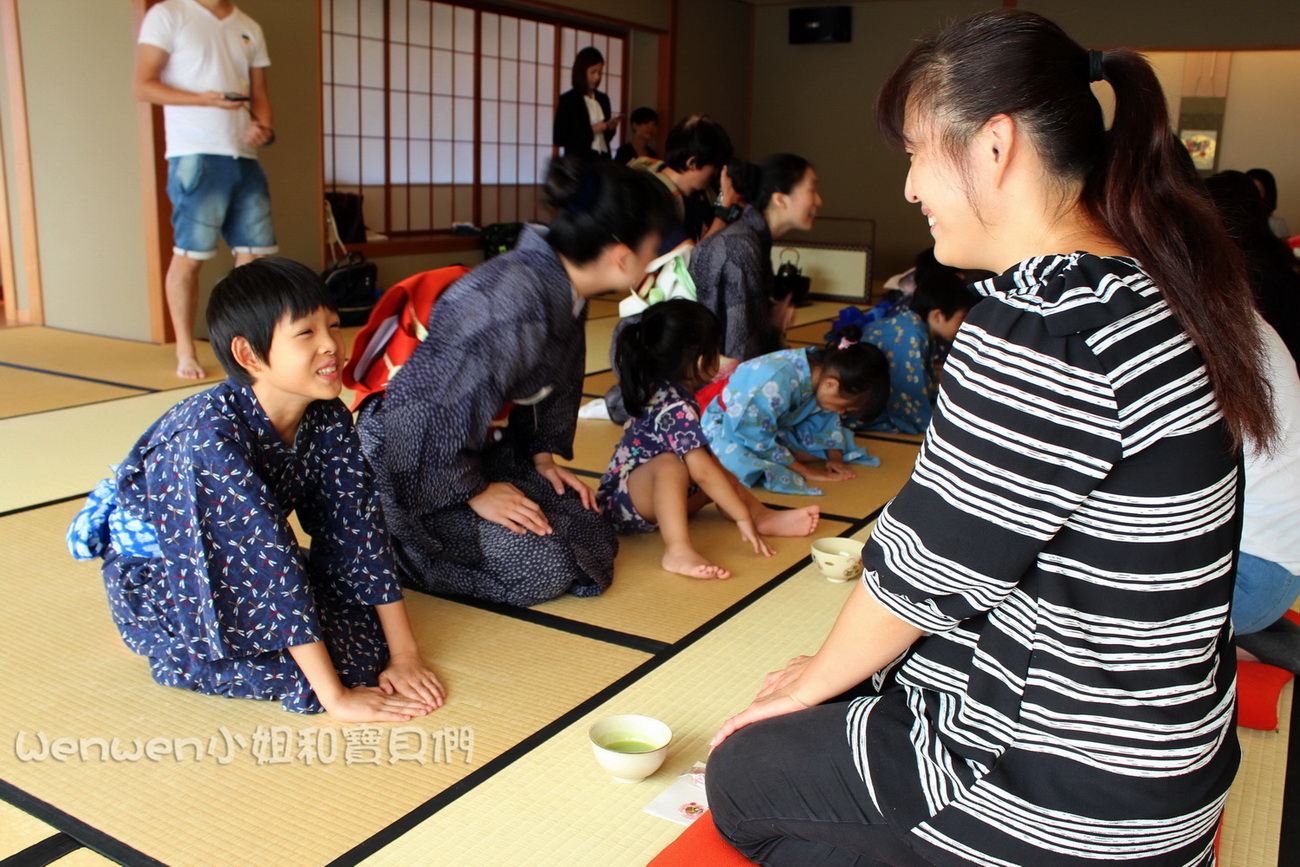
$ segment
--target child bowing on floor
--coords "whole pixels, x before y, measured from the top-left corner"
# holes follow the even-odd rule
[[[287,711],[328,713],[341,721],[402,721],[426,714],[443,703],[444,690],[419,653],[392,568],[390,546],[352,420],[339,398],[343,349],[335,306],[315,273],[286,259],[262,258],[235,269],[214,288],[206,313],[210,341],[229,379],[176,405],[146,431],[110,478],[100,483],[69,530],[69,546],[80,559],[103,557],[103,576],[114,620],[128,648],[147,657],[156,682],[210,694],[280,701]],[[310,551],[301,550],[287,517],[294,511],[311,539]]]
[[[821,511],[815,506],[783,511],[771,510],[759,503],[714,456],[703,433],[693,392],[712,379],[718,371],[721,329],[715,314],[697,302],[681,299],[657,303],[620,331],[615,350],[615,365],[627,410],[631,416],[600,485],[596,500],[619,532],[634,533],[661,530],[665,546],[663,569],[696,578],[729,578],[731,571],[714,564],[693,546],[688,529],[688,518],[711,501],[738,525],[741,536],[759,555],[770,556],[773,552],[761,535],[802,536],[813,533]]]

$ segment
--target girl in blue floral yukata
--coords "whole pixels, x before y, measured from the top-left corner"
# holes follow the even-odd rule
[[[849,464],[877,466],[880,461],[855,445],[852,432],[844,428],[840,414],[875,416],[888,396],[888,366],[882,353],[874,345],[858,342],[860,329],[849,327],[835,334],[824,349],[802,348],[769,353],[738,365],[716,399],[703,412],[702,426],[720,462],[746,486],[761,485],[776,493],[817,495],[823,493],[809,482],[836,482],[856,477]],[[814,461],[825,461],[821,469],[808,465]]]
[[[777,511],[764,506],[713,456],[702,428],[693,392],[712,379],[718,370],[721,332],[717,316],[698,302],[681,299],[656,303],[620,331],[615,350],[615,363],[626,407],[631,416],[600,485],[596,501],[620,533],[662,532],[665,548],[661,566],[667,570],[695,578],[729,578],[730,571],[711,562],[694,548],[688,530],[688,518],[711,501],[737,524],[742,538],[761,556],[773,555],[763,536],[806,536],[813,532],[821,514],[817,506]]]
[[[933,403],[937,395],[941,361],[970,309],[979,300],[957,270],[941,266],[924,269],[918,263],[916,287],[909,307],[885,319],[870,323],[863,328],[862,341],[874,345],[884,353],[889,365],[890,390],[887,405],[875,416],[863,414],[850,418],[847,423],[854,429],[922,434],[929,427]]]
[[[283,259],[263,258],[237,268],[214,288],[206,314],[212,347],[230,379],[178,403],[144,433],[111,477],[100,483],[68,531],[69,546],[78,559],[103,558],[103,575],[112,616],[128,648],[148,658],[156,682],[208,694],[279,701],[290,712],[321,712],[344,722],[403,721],[429,713],[444,702],[443,688],[420,654],[393,569],[392,551],[370,475],[350,414],[339,400],[343,347],[337,311],[319,277],[305,266]],[[294,512],[311,538],[310,551],[302,551],[287,518]]]

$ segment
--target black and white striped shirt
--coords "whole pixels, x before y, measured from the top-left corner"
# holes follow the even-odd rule
[[[890,612],[929,632],[891,672],[882,695],[851,704],[847,730],[859,769],[880,811],[935,863],[1070,865],[1117,861],[1144,866],[1210,863],[1217,824],[1239,757],[1234,725],[1235,693],[1229,622],[1237,469],[1200,355],[1149,278],[1132,260],[1079,254],[1031,259],[977,287],[986,297],[970,313],[948,360],[935,416],[909,483],[883,513],[867,549],[865,586]]]

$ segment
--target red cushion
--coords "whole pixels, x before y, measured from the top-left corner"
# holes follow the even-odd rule
[[[1276,731],[1278,727],[1278,701],[1281,689],[1292,679],[1292,674],[1286,670],[1258,662],[1239,660],[1237,685],[1238,699],[1238,725],[1259,730]]]
[[[753,864],[724,840],[716,830],[710,814],[706,813],[697,819],[675,840],[652,860],[647,867],[742,867]]]
[[[1293,610],[1287,610],[1283,616],[1295,623],[1300,624],[1300,612]]]

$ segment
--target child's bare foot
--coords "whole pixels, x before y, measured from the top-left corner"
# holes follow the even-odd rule
[[[713,564],[692,548],[666,549],[662,559],[661,564],[664,569],[675,573],[698,579],[724,579],[729,578],[731,573],[727,570]]]
[[[205,372],[195,356],[182,356],[178,355],[177,376],[184,379],[198,380],[207,377]]]
[[[820,513],[820,506],[809,506],[791,510],[767,510],[758,519],[755,526],[762,535],[778,536],[806,536],[813,533],[819,521]]]

